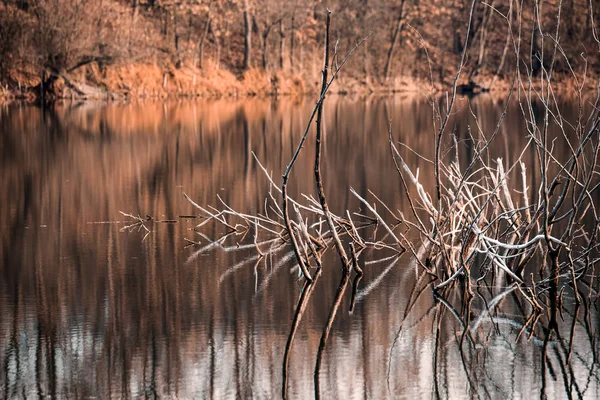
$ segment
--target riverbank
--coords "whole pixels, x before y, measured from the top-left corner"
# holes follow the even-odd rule
[[[258,68],[252,68],[238,75],[210,63],[202,69],[187,64],[177,68],[173,65],[161,66],[157,64],[135,64],[99,67],[97,63],[91,63],[72,72],[46,77],[44,81],[34,74],[23,71],[12,71],[7,80],[0,85],[0,101],[21,100],[35,102],[43,98],[47,101],[66,99],[89,100],[130,100],[139,99],[240,97],[286,95],[299,95],[317,92],[320,82],[320,74],[301,74],[278,71],[268,72]],[[340,75],[329,92],[341,94],[398,93],[422,93],[424,87],[431,89],[431,84],[408,77],[391,79],[384,84],[365,79]]]
[[[297,74],[279,71],[267,72],[256,67],[240,74],[235,74],[210,62],[202,69],[185,64],[178,68],[172,65],[144,64],[113,65],[101,67],[95,63],[91,63],[71,72],[47,77],[44,82],[35,74],[24,71],[12,71],[6,81],[0,84],[0,104],[15,100],[31,102],[65,100],[130,100],[180,98],[210,98],[290,95],[294,96],[315,93],[319,87],[320,74]],[[399,77],[390,79],[386,82],[378,82],[368,79],[340,74],[330,89],[331,94],[391,94],[400,93],[421,96],[453,90],[450,83],[433,83],[411,77]],[[490,77],[479,77],[478,83],[468,82],[464,76],[458,83],[458,94],[473,95],[486,92],[502,95],[510,90],[511,82]],[[570,76],[554,75],[553,88],[563,95],[576,92],[581,85]],[[597,79],[588,79],[582,88],[586,92],[596,89]],[[534,78],[531,84],[535,90],[542,86],[538,78]],[[522,88],[526,90],[530,83],[523,82]]]
[[[41,78],[21,71],[13,71],[10,80],[3,85],[2,96],[34,101],[43,97],[49,100],[64,99],[104,99],[108,100],[179,97],[208,97],[241,96],[276,94],[296,94],[305,92],[304,81],[300,76],[278,72],[270,74],[256,69],[251,69],[239,77],[224,69],[217,68],[213,65],[201,69],[188,66],[177,68],[173,66],[162,67],[155,64],[133,64],[118,66],[99,67],[96,63],[85,66],[73,72],[47,77],[43,83]]]

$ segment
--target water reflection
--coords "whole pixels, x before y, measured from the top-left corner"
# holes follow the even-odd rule
[[[121,104],[63,104],[45,110],[19,104],[0,110],[0,355],[0,398],[56,397],[61,398],[271,398],[280,396],[282,359],[293,312],[302,287],[285,258],[289,248],[264,262],[239,264],[255,254],[252,248],[228,252],[217,249],[191,257],[198,247],[186,247],[185,238],[207,242],[189,230],[196,222],[178,217],[195,213],[181,194],[185,192],[200,204],[217,204],[217,193],[232,207],[249,212],[262,210],[269,183],[253,159],[253,151],[278,180],[301,134],[314,102],[288,99],[280,101],[263,100]],[[528,317],[519,298],[508,292],[487,317],[470,321],[473,331],[470,338],[461,336],[461,322],[452,315],[452,307],[461,307],[460,297],[436,303],[422,276],[407,261],[388,268],[389,263],[368,264],[353,314],[348,313],[350,298],[345,297],[323,360],[321,387],[325,398],[388,398],[539,397],[543,390],[552,399],[568,395],[592,398],[600,396],[596,360],[596,318],[594,309],[584,308],[563,317],[565,342],[550,343],[547,380],[542,381],[542,354],[537,332],[520,332]],[[433,143],[432,112],[428,102],[395,98],[353,99],[332,97],[326,107],[324,177],[333,212],[360,209],[349,188],[364,196],[369,188],[394,209],[408,210],[389,152],[387,125],[391,117],[395,137],[426,157],[421,159],[405,147],[403,155],[412,168],[429,174]],[[308,307],[293,348],[288,392],[293,399],[313,396],[313,371],[319,339],[340,278],[336,260],[332,256]],[[463,101],[451,123],[458,140],[472,144],[461,151],[474,152],[475,115],[483,132],[493,131],[504,104],[481,96],[470,103]],[[512,164],[528,140],[517,103],[511,104],[492,153]],[[311,148],[298,160],[297,171],[306,172],[292,177],[289,186],[291,194],[313,193]],[[178,223],[153,223],[150,232],[123,231],[121,210],[159,219],[176,219]],[[475,301],[473,315],[486,315],[488,304]],[[535,171],[536,157],[533,153],[524,156],[529,171]],[[564,117],[576,116],[576,104],[565,103]],[[214,238],[223,232],[213,225],[204,231]],[[226,243],[236,249],[236,237]],[[574,331],[571,351],[568,333]]]

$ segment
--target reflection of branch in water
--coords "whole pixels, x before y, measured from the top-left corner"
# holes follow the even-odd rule
[[[392,391],[391,390],[390,378],[391,374],[392,355],[395,347],[401,336],[404,329],[404,325],[409,315],[419,299],[429,285],[424,285],[420,286],[421,280],[425,278],[427,274],[424,271],[419,277],[417,281],[413,286],[408,302],[404,310],[402,319],[396,333],[388,354],[388,361],[387,376],[386,376],[388,392]],[[434,304],[419,318],[413,323],[406,328],[410,329],[419,324],[427,317],[436,306]]]
[[[473,349],[476,347],[473,339],[471,335],[470,326],[471,311],[473,299],[473,295],[468,295],[466,299],[466,306],[463,311],[464,319],[464,327],[459,340],[458,343],[459,352],[461,357],[461,363],[463,367],[464,372],[470,387],[473,390],[474,394],[478,396],[478,391],[470,372],[474,368],[470,368],[467,364],[467,355],[463,345],[466,337],[468,337]],[[478,360],[476,356],[472,358],[471,362],[474,363]],[[470,294],[470,287],[465,290]]]
[[[204,236],[202,236],[209,240],[209,243],[203,247],[193,253],[189,256],[185,262],[185,264],[189,264],[201,254],[204,253],[213,248],[221,246],[222,248],[222,243],[226,240],[228,236],[232,235],[235,232],[231,232],[224,235],[220,238],[214,241],[211,240]]]
[[[350,246],[351,248],[351,252],[353,263],[354,270],[356,271],[356,275],[353,281],[352,286],[352,294],[349,312],[351,315],[353,312],[355,307],[356,297],[358,290],[359,283],[362,279],[363,275],[363,271],[358,262],[358,258],[364,249],[365,248],[361,249],[357,254],[355,247],[352,242]]]
[[[279,270],[283,266],[294,257],[294,251],[290,251],[283,255],[279,260],[264,279],[262,283],[258,288],[255,294],[258,294],[264,290],[268,285],[270,281],[273,277]]]
[[[592,360],[590,368],[586,385],[586,391],[591,381],[591,377],[595,375],[597,382],[600,382],[600,378],[599,378],[597,373],[594,374],[595,368],[598,359],[597,352],[596,342],[593,330],[591,324],[591,308],[590,306],[591,298],[587,296],[586,301],[582,302],[585,308],[584,319],[583,317],[584,323],[579,322],[584,328],[587,337],[592,351]],[[581,360],[584,365],[587,360]]]
[[[569,393],[573,390],[570,388],[574,386],[580,399],[588,389],[593,375],[598,383],[599,380],[598,374],[594,373],[595,361],[589,362],[589,354],[582,355],[580,352],[574,349],[576,328],[579,323],[586,332],[586,336],[589,340],[592,358],[594,361],[596,358],[596,352],[595,339],[588,329],[587,325],[579,321],[578,317],[580,308],[582,304],[587,307],[587,301],[583,301],[582,303],[576,302],[573,312],[566,310],[566,314],[572,316],[570,335],[567,343],[561,338],[559,338],[558,345],[554,347],[554,351],[559,361],[564,377],[565,385],[568,385]],[[574,355],[584,368],[588,370],[585,386],[581,389],[577,383],[577,375],[573,368],[572,356]],[[561,349],[566,355],[564,362],[560,352]],[[567,378],[565,369],[568,370],[568,376]],[[585,296],[580,297],[585,298]]]
[[[523,330],[529,334],[529,338],[535,345],[540,347],[544,346],[544,339],[539,338],[534,332],[526,327],[528,326],[515,320],[507,317],[495,317],[492,322],[497,325],[507,325],[514,328],[519,331]],[[556,345],[560,341],[554,340],[549,340],[549,345]],[[481,321],[485,323],[485,320]]]
[[[433,364],[433,373],[434,377],[433,381],[434,389],[434,394],[436,399],[441,399],[439,384],[438,379],[441,374],[439,374],[438,365],[439,353],[441,337],[440,332],[441,331],[442,315],[440,315],[441,311],[441,302],[436,307],[435,317],[433,321],[434,325],[434,341]]]
[[[363,290],[359,291],[356,296],[356,302],[359,302],[373,290],[382,283],[385,277],[394,267],[400,258],[396,256],[390,264],[381,272],[377,278],[370,282],[370,284],[366,286]]]
[[[572,365],[564,360],[564,362],[560,350],[562,349],[557,345],[553,350],[558,360],[565,389],[565,393],[570,395],[574,388],[577,393],[579,399],[584,397],[580,390],[573,372]]]
[[[286,345],[284,355],[282,373],[282,398],[287,399],[287,385],[289,365],[291,355],[291,351],[297,330],[309,300],[318,280],[321,275],[321,268],[318,268],[313,277],[312,281],[306,281],[296,308]]]
[[[491,322],[494,323],[494,319],[491,315],[492,310],[498,306],[503,298],[517,289],[517,284],[513,284],[505,290],[496,296],[489,302],[485,302],[486,306],[486,309],[480,313],[476,320],[471,324],[470,331],[477,331],[480,324],[483,320],[485,318],[489,315]]]
[[[407,322],[406,316],[402,321],[395,336],[389,351],[388,356],[387,365],[388,363],[386,381],[387,379],[387,386],[388,392],[391,392],[391,378],[392,358],[394,349],[396,345],[399,341],[403,333],[407,330],[415,327],[424,321],[438,306],[434,304],[426,310],[426,312],[413,323],[405,327],[404,324],[406,320]]]
[[[320,399],[320,371],[322,362],[322,358],[330,333],[331,329],[344,294],[348,285],[351,271],[350,269],[344,269],[343,271],[341,280],[337,290],[335,298],[330,310],[328,318],[321,337],[315,365],[314,375],[315,391],[315,398]]]
[[[226,270],[220,277],[219,280],[219,284],[221,284],[227,277],[235,272],[239,269],[246,265],[256,261],[260,261],[265,257],[259,254],[257,254],[248,257],[237,263],[231,267]]]
[[[474,347],[474,341],[468,328],[468,323],[463,320],[459,314],[455,309],[446,299],[434,292],[434,299],[442,304],[447,309],[460,325],[462,330],[460,335],[464,335],[466,332],[470,342]],[[461,342],[462,344],[462,339]]]
[[[243,267],[255,261],[259,261],[264,259],[268,256],[275,255],[279,250],[284,248],[284,246],[275,246],[274,242],[280,239],[273,239],[272,241],[268,241],[262,242],[262,244],[271,243],[273,244],[265,254],[257,254],[250,256],[246,258],[229,268],[221,275],[219,279],[219,283],[222,283],[227,277]],[[233,248],[228,251],[234,251],[237,249]],[[249,247],[255,247],[253,245]],[[241,248],[246,246],[240,246]]]
[[[135,221],[133,224],[127,225],[121,228],[120,231],[123,232],[127,231],[130,232],[137,228],[138,232],[144,229],[146,233],[142,239],[142,243],[147,238],[150,233],[149,229],[146,225],[146,223],[156,222],[157,223],[177,223],[177,220],[155,220],[152,216],[148,215],[144,218],[139,215],[135,215],[119,211],[122,215],[127,217]],[[99,223],[111,223],[114,221],[104,221],[102,222],[96,222]]]

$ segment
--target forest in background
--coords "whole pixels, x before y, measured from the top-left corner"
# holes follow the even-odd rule
[[[556,47],[557,54],[551,67],[559,82],[581,86],[584,76],[595,78],[598,74],[599,43],[594,22],[600,0],[475,0],[470,24],[471,2],[456,0],[303,0],[5,0],[0,3],[0,80],[4,93],[31,96],[46,93],[59,97],[100,97],[112,95],[150,97],[172,95],[212,95],[304,92],[316,89],[319,76],[326,9],[333,11],[331,31],[339,60],[363,38],[371,33],[366,43],[359,47],[346,66],[336,91],[419,91],[433,80],[436,89],[451,85],[466,42],[466,61],[460,84],[469,89],[500,89],[508,86],[515,71],[535,77],[549,65]]]

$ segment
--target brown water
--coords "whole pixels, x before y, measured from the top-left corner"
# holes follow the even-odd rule
[[[278,181],[300,137],[314,101],[313,100],[230,100],[125,104],[63,104],[44,109],[19,104],[0,109],[0,398],[278,398],[281,394],[283,352],[301,287],[288,247],[258,265],[253,249],[237,248],[234,237],[222,247],[200,252],[201,246],[187,246],[186,238],[208,242],[190,230],[199,221],[179,217],[196,213],[181,192],[203,205],[219,205],[217,195],[236,210],[261,213],[269,184],[251,155],[253,151]],[[528,315],[517,298],[509,295],[490,316],[473,311],[473,343],[461,342],[462,327],[446,306],[434,300],[430,289],[418,292],[417,271],[407,258],[393,265],[388,262],[366,264],[354,313],[348,313],[350,298],[346,295],[327,346],[320,379],[324,398],[531,398],[600,397],[597,357],[596,312],[563,315],[563,331],[567,339],[573,326],[574,340],[549,344],[546,379],[542,380],[541,332],[515,340]],[[387,125],[391,117],[394,137],[429,158],[433,151],[432,111],[428,102],[395,98],[360,100],[333,96],[326,107],[324,180],[333,211],[359,210],[359,202],[349,193],[350,186],[366,196],[368,188],[394,209],[409,211],[388,150]],[[302,322],[291,357],[289,392],[292,398],[313,397],[313,370],[319,341],[340,276],[339,262],[331,256]],[[483,132],[493,132],[504,103],[480,96],[469,103],[462,99],[450,124],[468,157],[474,150],[468,132],[476,133],[475,115]],[[491,153],[513,163],[528,140],[518,103],[511,104]],[[314,193],[310,144],[300,158],[290,184],[291,194]],[[121,211],[177,222],[148,224],[150,230],[128,229]],[[402,152],[413,169],[419,168],[421,176],[433,176],[431,165],[403,147]],[[563,112],[567,118],[574,117],[577,105],[565,102]],[[529,171],[534,171],[536,159],[533,153],[523,156]],[[215,226],[204,233],[217,238],[223,230]],[[373,261],[374,254],[365,254],[364,261]],[[567,364],[570,344],[574,350]]]

